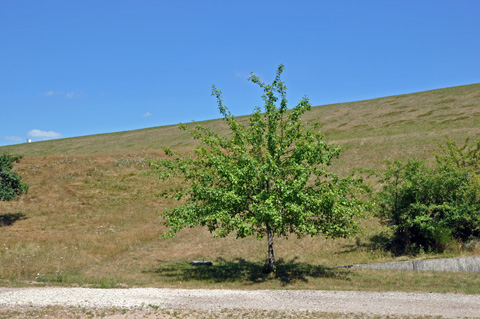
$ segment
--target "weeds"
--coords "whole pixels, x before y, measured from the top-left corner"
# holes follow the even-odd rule
[[[69,307],[47,307],[43,308],[14,310],[0,309],[0,319],[41,318],[77,318],[81,319],[86,318],[141,318],[152,319],[156,318],[173,319],[192,319],[219,318],[223,319],[227,318],[238,319],[242,318],[249,319],[265,318],[280,319],[293,319],[299,318],[312,319],[316,318],[331,319],[431,319],[435,318],[440,319],[443,317],[396,315],[380,315],[361,313],[332,313],[312,311],[293,311],[271,310],[241,309],[224,309],[216,310],[162,309],[155,306],[148,305],[148,308],[138,309],[121,309],[117,308],[105,309],[89,309]]]

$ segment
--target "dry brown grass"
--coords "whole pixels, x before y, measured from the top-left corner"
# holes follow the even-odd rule
[[[313,107],[305,116],[306,121],[318,121],[323,124],[323,130],[328,140],[337,141],[342,145],[351,141],[355,144],[373,139],[367,146],[387,143],[387,149],[396,150],[398,145],[395,141],[390,142],[390,138],[403,137],[398,151],[401,155],[405,149],[411,150],[408,154],[417,153],[424,155],[423,147],[429,147],[425,141],[441,141],[447,134],[455,140],[464,140],[465,135],[480,138],[480,83],[463,86],[356,102],[344,103]],[[130,131],[95,135],[0,147],[0,152],[15,153],[31,156],[36,155],[61,154],[123,153],[127,152],[155,150],[163,146],[178,148],[191,148],[194,143],[187,132],[178,130],[178,125],[173,125]],[[212,128],[221,133],[227,132],[227,128],[221,120],[210,120],[202,122],[205,126]],[[417,143],[414,142],[418,136],[429,136]],[[371,156],[367,156],[373,164],[377,160]],[[358,149],[364,149],[363,145],[358,145]],[[246,116],[239,120],[247,120]]]
[[[392,261],[399,259],[378,248],[371,239],[386,229],[374,218],[365,220],[365,232],[350,240],[327,240],[322,238],[278,239],[274,242],[283,273],[271,278],[259,274],[266,251],[264,242],[253,238],[237,239],[233,236],[223,239],[213,239],[205,229],[197,228],[183,231],[174,239],[160,238],[164,228],[156,212],[172,206],[174,202],[153,196],[169,186],[153,175],[146,160],[161,158],[160,146],[167,145],[190,151],[193,141],[175,126],[150,129],[2,147],[0,151],[27,155],[14,168],[30,186],[29,193],[12,202],[0,202],[0,215],[10,225],[0,226],[0,281],[7,285],[31,283],[42,284],[114,286],[119,285],[137,286],[279,288],[387,290],[448,291],[479,293],[480,274],[389,273],[335,269],[330,267],[359,263]],[[320,116],[327,139],[345,147],[344,155],[332,167],[338,172],[346,173],[357,167],[369,169],[381,167],[385,159],[404,158],[412,155],[422,158],[428,157],[445,135],[460,142],[468,135],[480,138],[480,84],[468,86],[352,103],[316,107],[305,120],[312,120]],[[202,275],[185,265],[188,261],[202,258],[214,261],[218,267]],[[469,249],[453,246],[447,256],[480,255],[480,247]],[[225,128],[215,120],[204,123],[222,132]],[[439,280],[445,283],[436,286]]]
[[[94,264],[107,260],[144,242],[157,238],[162,230],[156,211],[162,208],[154,199],[153,195],[158,189],[159,182],[155,176],[149,174],[148,164],[143,157],[126,155],[118,156],[103,155],[89,156],[65,156],[53,155],[40,157],[27,157],[15,168],[30,187],[29,194],[16,201],[0,203],[2,215],[23,216],[9,227],[1,227],[0,238],[0,258],[3,265],[11,265],[0,269],[0,279],[14,279],[49,280],[52,275],[57,280],[67,280],[66,274],[82,270]]]

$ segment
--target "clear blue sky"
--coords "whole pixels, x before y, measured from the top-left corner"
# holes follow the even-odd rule
[[[235,115],[249,114],[255,106],[262,106],[259,88],[246,80],[251,71],[267,82],[272,81],[277,66],[282,62],[285,66],[284,78],[291,107],[305,94],[314,105],[360,100],[480,82],[480,0],[421,0],[281,1],[237,1],[69,0],[0,0],[0,146],[25,142],[28,137],[34,141],[128,130],[215,118],[219,117],[215,99],[210,95],[212,83],[222,90],[225,103]]]

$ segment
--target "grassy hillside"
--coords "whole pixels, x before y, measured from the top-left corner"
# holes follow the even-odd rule
[[[280,262],[277,277],[266,277],[260,272],[266,253],[266,243],[250,238],[239,240],[232,236],[225,239],[213,239],[205,229],[197,228],[181,232],[175,239],[164,239],[160,236],[164,229],[157,211],[173,206],[174,202],[158,198],[153,195],[170,186],[157,179],[148,166],[148,160],[162,157],[160,146],[189,150],[195,144],[188,134],[174,126],[154,128],[1,147],[0,153],[22,154],[26,155],[14,168],[30,186],[30,192],[13,202],[0,202],[0,281],[7,285],[52,283],[68,285],[206,287],[351,289],[480,292],[480,274],[442,274],[368,271],[330,268],[337,265],[404,259],[409,257],[395,257],[377,247],[376,240],[384,228],[373,218],[366,220],[364,233],[351,240],[326,240],[322,238],[284,239],[276,240],[276,252]],[[328,141],[344,146],[345,152],[333,168],[341,173],[356,168],[380,168],[385,159],[404,158],[412,155],[421,158],[429,157],[436,146],[447,135],[460,142],[467,136],[480,139],[480,84],[464,86],[356,102],[318,106],[305,116],[307,121],[319,120]],[[214,261],[216,266],[207,270],[198,270],[187,265],[187,261],[204,258]],[[447,256],[480,254],[480,248],[475,246],[468,249],[452,246]],[[220,120],[211,120],[203,123],[223,133],[227,130]]]
[[[390,145],[395,152],[401,154],[423,153],[424,148],[440,140],[446,135],[461,139],[467,135],[480,136],[480,84],[469,85],[363,101],[328,105],[313,107],[311,112],[306,114],[305,120],[323,123],[323,131],[328,139],[352,149],[360,149],[366,142],[368,146],[381,143]],[[60,154],[65,155],[103,153],[117,153],[153,150],[166,145],[175,148],[187,148],[192,146],[192,141],[188,133],[178,130],[178,125],[172,125],[138,130],[79,137],[0,147],[0,152],[19,153],[27,156]],[[226,132],[226,127],[221,120],[204,121],[203,124],[222,132]]]

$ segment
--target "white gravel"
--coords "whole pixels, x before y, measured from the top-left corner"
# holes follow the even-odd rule
[[[134,308],[157,307],[167,309],[179,309],[177,308],[206,310],[227,309],[242,309],[307,311],[362,313],[384,315],[440,315],[449,318],[476,317],[480,318],[480,295],[445,294],[431,293],[330,291],[300,290],[205,290],[140,288],[124,289],[55,288],[0,288],[0,307],[42,307],[53,305],[93,308]]]

